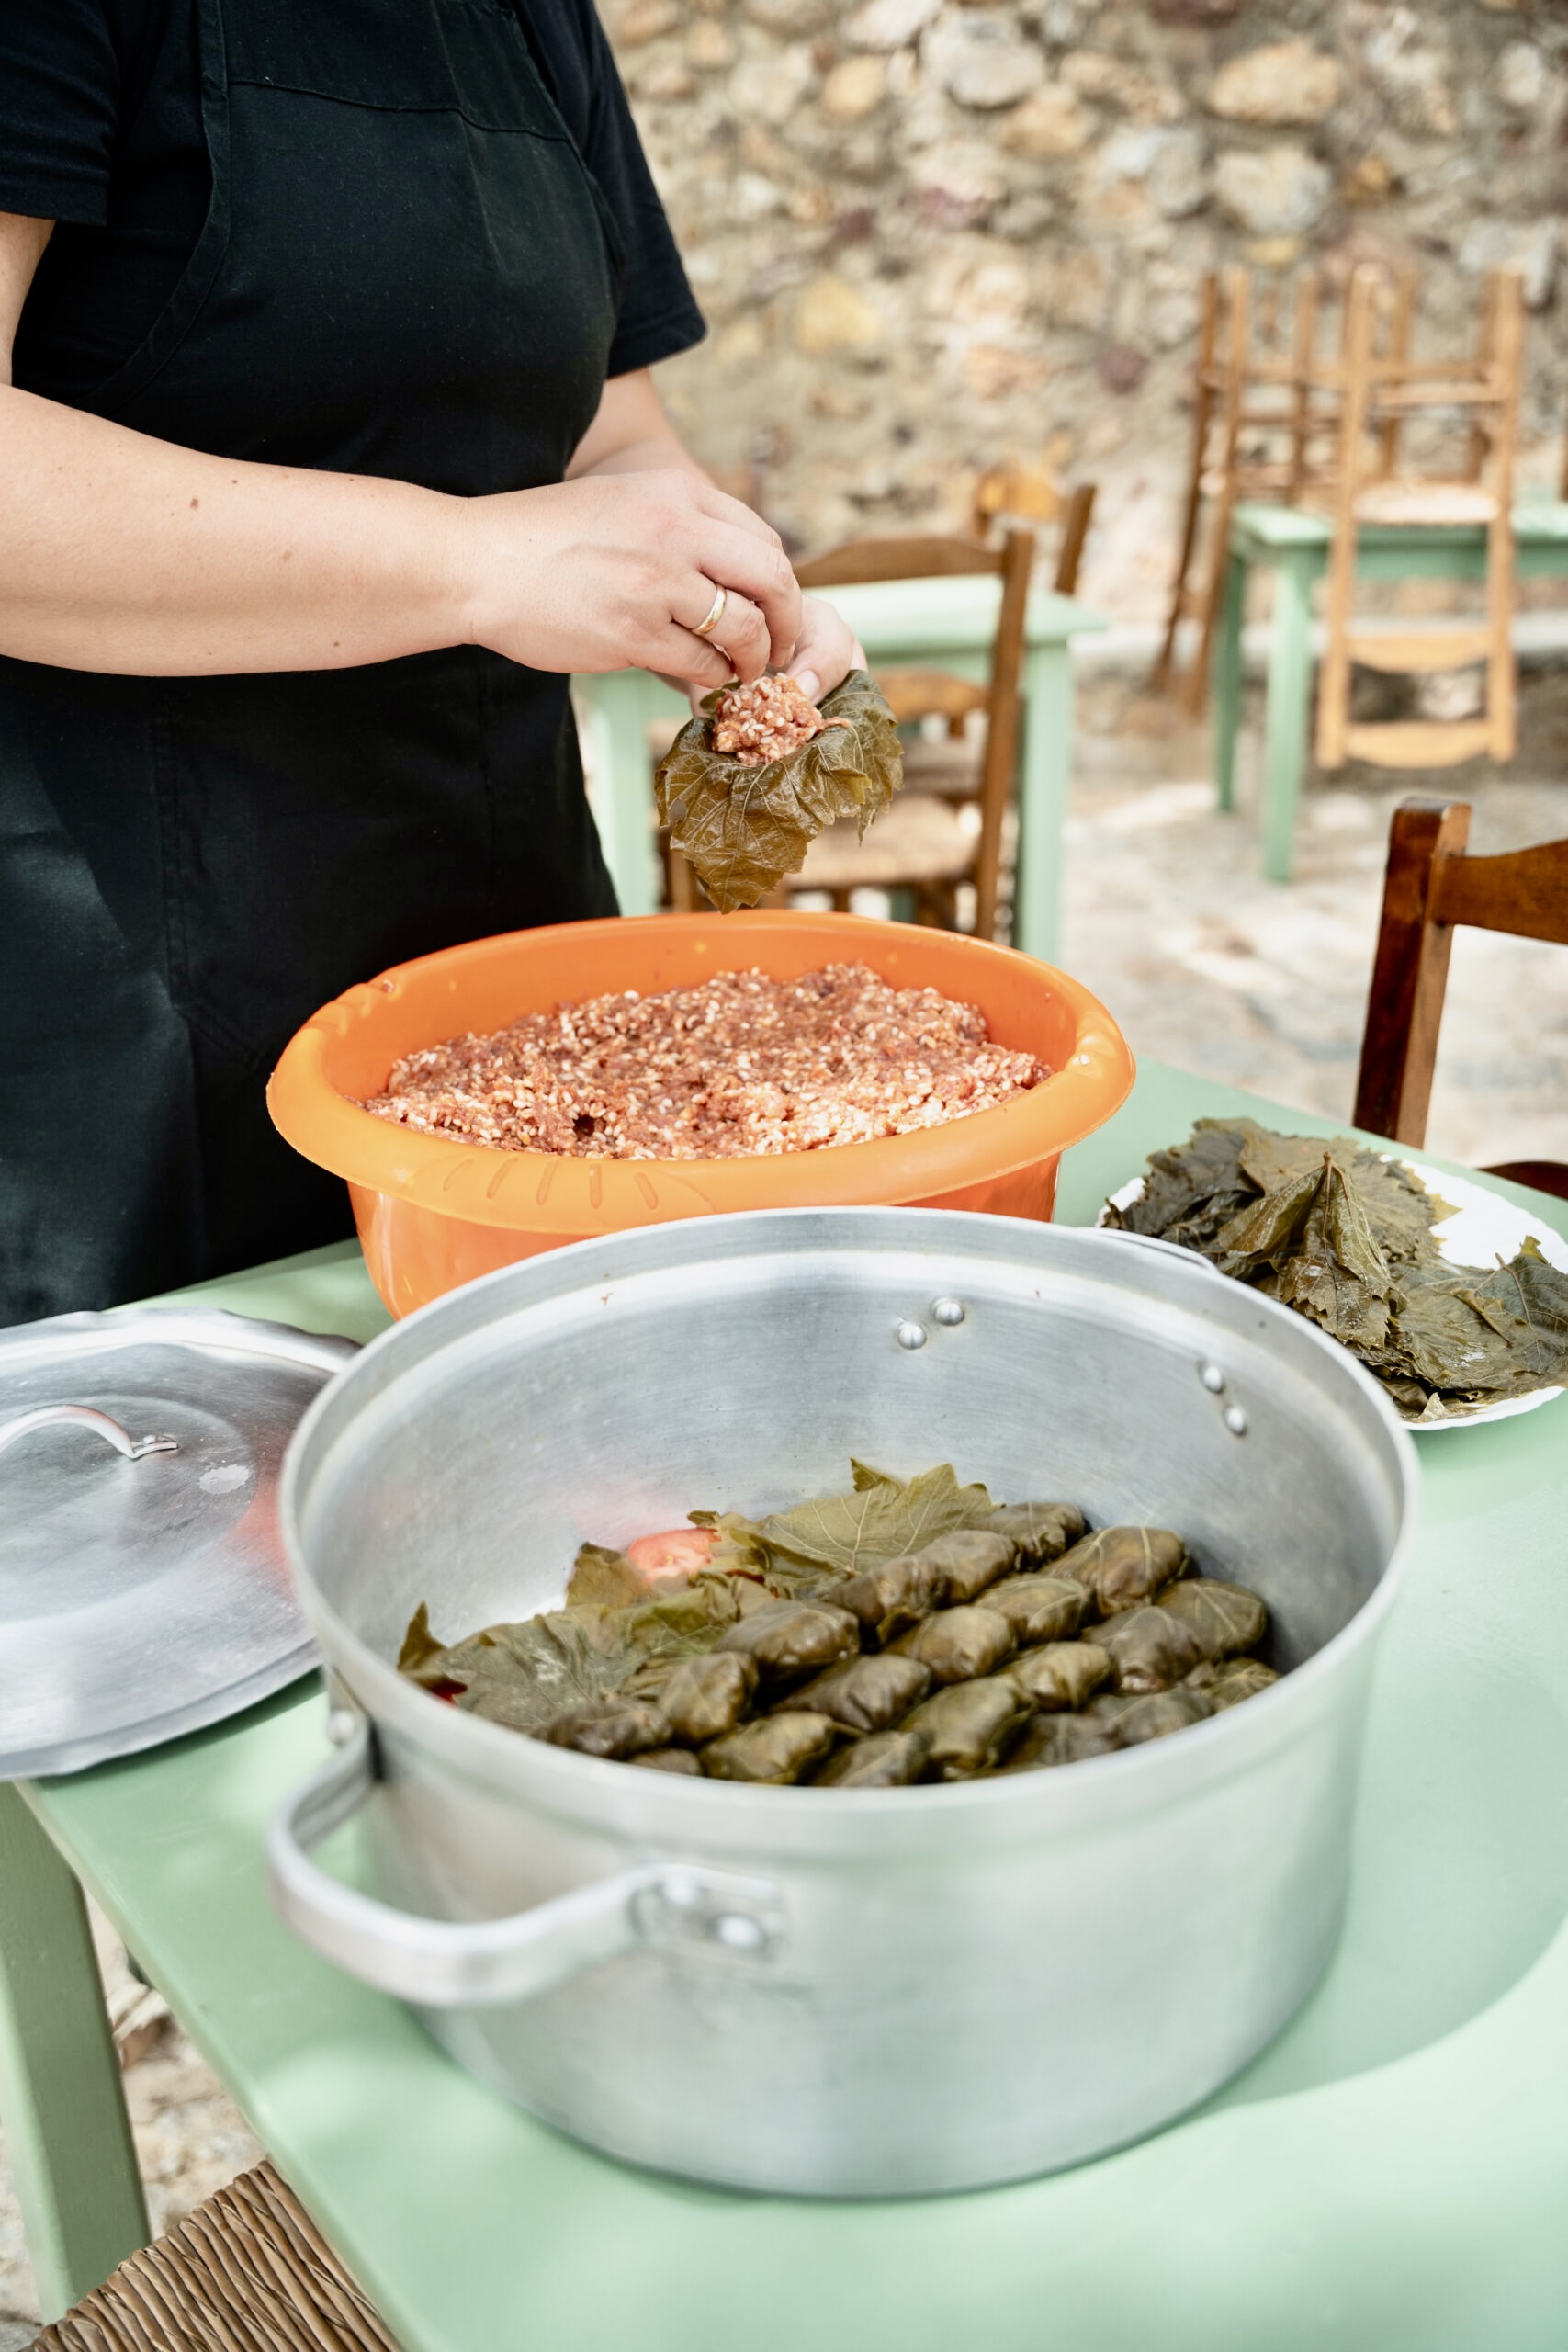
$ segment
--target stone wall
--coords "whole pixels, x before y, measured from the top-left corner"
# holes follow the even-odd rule
[[[1159,610],[1186,449],[1188,375],[1203,272],[1235,259],[1284,277],[1314,258],[1341,275],[1363,256],[1419,267],[1421,336],[1435,350],[1466,346],[1483,269],[1502,259],[1524,265],[1530,311],[1523,472],[1555,479],[1568,396],[1568,270],[1557,267],[1568,211],[1568,11],[1560,0],[1016,0],[979,6],[919,0],[605,0],[608,27],[711,334],[705,345],[660,371],[666,399],[696,452],[804,549],[854,534],[961,522],[976,471],[1005,459],[1040,460],[1102,485],[1083,593],[1129,619]]]

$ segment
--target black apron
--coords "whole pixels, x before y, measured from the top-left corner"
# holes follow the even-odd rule
[[[263,1089],[284,1042],[321,1002],[388,965],[475,935],[615,911],[585,798],[565,682],[461,647],[350,670],[174,679],[124,678],[0,661],[0,1323],[144,1295],[311,1246],[352,1230],[344,1186],[298,1158],[270,1128]],[[238,458],[392,477],[467,496],[556,482],[596,411],[619,301],[619,249],[602,198],[544,86],[513,8],[491,0],[197,0],[212,204],[192,263],[146,342],[86,405],[164,440]]]

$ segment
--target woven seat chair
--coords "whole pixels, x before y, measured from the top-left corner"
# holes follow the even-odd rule
[[[107,2280],[37,2338],[32,2352],[400,2352],[369,2303],[271,2165],[264,2163],[215,2194],[173,2231],[122,2263]]]
[[[1001,591],[988,680],[984,685],[943,672],[877,667],[876,677],[902,730],[930,722],[942,732],[908,741],[904,789],[861,841],[853,819],[831,826],[809,847],[801,872],[787,881],[779,898],[785,903],[799,892],[826,892],[836,909],[846,910],[856,888],[878,888],[907,894],[918,921],[936,927],[959,928],[959,889],[974,888],[976,934],[994,937],[1000,898],[1004,839],[1014,796],[1021,719],[1021,677],[1028,596],[1036,540],[1029,531],[1009,528],[998,548],[955,538],[894,538],[852,543],[796,568],[803,589],[824,589],[856,581],[998,575]]]
[[[1348,297],[1340,433],[1325,602],[1325,641],[1318,684],[1316,752],[1323,768],[1336,770],[1352,757],[1395,769],[1436,768],[1483,754],[1499,763],[1512,759],[1517,749],[1517,684],[1511,630],[1514,598],[1513,469],[1520,391],[1524,319],[1522,278],[1517,270],[1494,271],[1486,280],[1479,344],[1472,356],[1422,360],[1380,356],[1375,334],[1376,276],[1358,269]],[[1480,525],[1486,531],[1483,614],[1463,630],[1357,618],[1354,609],[1359,531],[1381,524],[1414,529]],[[1356,721],[1351,711],[1352,669],[1358,665],[1387,674],[1416,676],[1473,663],[1483,665],[1483,706],[1478,717]],[[1441,430],[1417,464],[1407,455],[1395,475],[1383,467],[1382,454],[1390,428],[1416,418]],[[1462,447],[1444,447],[1462,434]]]
[[[1192,659],[1179,687],[1185,706],[1195,718],[1206,707],[1213,644],[1226,571],[1231,518],[1236,504],[1249,500],[1292,505],[1311,502],[1330,491],[1335,481],[1345,352],[1326,356],[1322,347],[1334,292],[1324,275],[1310,271],[1300,279],[1289,306],[1277,281],[1256,284],[1247,269],[1235,267],[1205,278],[1192,388],[1193,425],[1182,525],[1165,635],[1153,682],[1164,689],[1176,683],[1179,638],[1184,623],[1196,624]],[[1407,353],[1415,306],[1414,273],[1381,277],[1380,352],[1396,362]],[[1398,461],[1400,422],[1392,415],[1381,421],[1377,469],[1387,475]]]
[[[1055,564],[1052,578],[1053,593],[1068,597],[1075,595],[1097,495],[1097,484],[1089,481],[1066,489],[1048,472],[1028,467],[1010,465],[989,469],[976,480],[971,501],[971,533],[976,540],[995,543],[1009,523],[1035,530],[1041,526],[1058,526]]]

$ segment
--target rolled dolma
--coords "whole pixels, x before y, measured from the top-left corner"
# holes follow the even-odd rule
[[[737,1652],[715,1652],[679,1661],[658,1692],[658,1703],[674,1740],[698,1745],[727,1733],[739,1722],[756,1688],[759,1677],[755,1658]]]
[[[990,1674],[1015,1648],[1014,1629],[1006,1618],[983,1606],[941,1610],[898,1638],[888,1654],[916,1659],[930,1669],[933,1681],[942,1685],[958,1683]]]
[[[1146,1692],[1165,1690],[1180,1681],[1205,1657],[1202,1642],[1190,1623],[1160,1606],[1150,1605],[1129,1610],[1092,1628],[1095,1644],[1110,1654],[1116,1689],[1124,1692]]]
[[[1200,1640],[1206,1659],[1215,1660],[1248,1651],[1262,1640],[1268,1629],[1268,1612],[1258,1596],[1235,1584],[1214,1579],[1192,1579],[1171,1585],[1161,1596],[1160,1607],[1186,1621]]]
[[[929,1614],[944,1596],[945,1586],[942,1570],[920,1555],[896,1557],[874,1568],[863,1571],[834,1589],[834,1604],[852,1611],[868,1635],[878,1644],[886,1644]]]
[[[674,1774],[703,1777],[703,1767],[695,1755],[689,1747],[665,1747],[649,1750],[626,1759],[633,1767]]]
[[[1182,1538],[1169,1531],[1131,1525],[1099,1530],[1074,1545],[1055,1563],[1055,1573],[1082,1582],[1091,1592],[1101,1615],[1109,1616],[1149,1600],[1185,1571],[1189,1560]]]
[[[1015,1546],[1007,1537],[981,1530],[959,1530],[942,1536],[924,1545],[918,1556],[937,1569],[943,1581],[943,1597],[947,1602],[964,1603],[972,1600],[1014,1565]]]
[[[1007,1670],[1009,1677],[1042,1713],[1073,1712],[1080,1708],[1112,1671],[1109,1652],[1089,1641],[1058,1641],[1027,1652],[1013,1659]]]
[[[1036,1714],[1001,1770],[1007,1773],[1049,1769],[1114,1751],[1122,1744],[1112,1725],[1082,1715],[1066,1713],[1046,1714]]]
[[[928,1769],[944,1781],[972,1778],[997,1766],[1031,1715],[1030,1702],[1008,1678],[998,1677],[964,1682],[937,1691],[907,1717],[901,1730],[926,1735],[931,1741]]]
[[[860,1650],[860,1621],[848,1611],[827,1603],[787,1601],[773,1602],[754,1611],[726,1630],[715,1645],[716,1654],[739,1653],[752,1657],[764,1679],[773,1680],[821,1669]]]
[[[1208,1692],[1184,1686],[1140,1695],[1103,1694],[1089,1702],[1084,1719],[1098,1724],[1113,1733],[1119,1745],[1126,1747],[1172,1734],[1208,1717],[1214,1712]]]
[[[1204,1662],[1184,1679],[1183,1688],[1201,1690],[1216,1713],[1257,1694],[1280,1679],[1279,1673],[1256,1658],[1237,1657],[1217,1664]]]
[[[1035,1572],[1004,1578],[986,1591],[983,1606],[1008,1618],[1021,1645],[1068,1640],[1079,1631],[1090,1600],[1084,1585],[1049,1573]]]
[[[844,1736],[841,1726],[825,1714],[791,1711],[748,1724],[711,1743],[700,1752],[702,1768],[709,1776],[755,1783],[785,1784],[797,1781],[810,1767],[823,1760]]]
[[[990,1515],[991,1529],[1013,1544],[1016,1564],[1020,1568],[1041,1567],[1058,1558],[1070,1545],[1076,1544],[1085,1532],[1085,1515],[1077,1506],[1062,1503],[1028,1502],[997,1507]]]
[[[929,1668],[914,1657],[884,1653],[847,1660],[815,1678],[795,1693],[777,1702],[777,1711],[801,1710],[827,1714],[857,1735],[884,1732],[930,1692],[932,1678]]]
[[[622,1759],[670,1744],[671,1725],[660,1707],[638,1700],[613,1697],[571,1709],[554,1719],[541,1735],[551,1743],[598,1758]]]
[[[930,1736],[919,1731],[892,1730],[852,1742],[835,1755],[816,1777],[814,1785],[855,1788],[874,1788],[907,1785],[918,1780],[931,1758]]]

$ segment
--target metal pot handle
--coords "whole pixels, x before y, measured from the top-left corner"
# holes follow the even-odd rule
[[[420,2006],[436,2007],[498,2005],[531,1997],[623,1954],[650,1948],[714,1947],[742,1962],[766,1962],[777,1949],[784,1929],[778,1888],[763,1880],[675,1863],[640,1865],[503,1919],[450,1922],[406,1913],[346,1886],[319,1868],[310,1851],[353,1814],[373,1787],[378,1773],[373,1730],[367,1719],[357,1715],[343,1724],[343,1750],[282,1804],[268,1830],[269,1888],[275,1907],[301,1940],[356,1979]]]
[[[178,1452],[176,1441],[171,1437],[153,1434],[135,1441],[118,1422],[98,1409],[74,1404],[63,1403],[36,1408],[0,1425],[0,1453],[38,1430],[57,1425],[75,1425],[90,1430],[112,1445],[125,1458],[135,1462],[151,1454]]]

